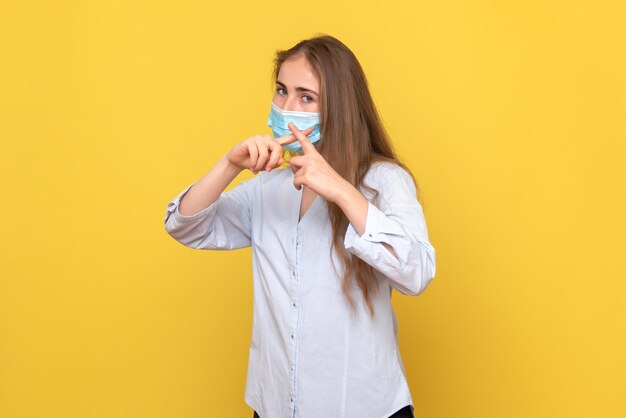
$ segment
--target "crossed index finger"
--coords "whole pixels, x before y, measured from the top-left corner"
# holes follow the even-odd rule
[[[276,139],[278,143],[282,146],[290,144],[297,141],[298,140],[294,134],[293,133],[281,137]],[[309,135],[312,131],[313,129],[310,127],[300,132],[305,135]]]
[[[308,133],[304,134],[305,131],[312,130],[311,126],[304,131],[300,131],[295,124],[294,125],[291,121],[288,125],[289,129],[292,131],[296,138],[300,143],[304,153],[314,151],[315,149],[312,143],[307,137]]]

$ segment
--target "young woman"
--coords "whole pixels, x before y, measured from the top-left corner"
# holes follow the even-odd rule
[[[274,135],[255,135],[234,146],[207,174],[187,187],[166,206],[165,229],[178,242],[195,249],[234,249],[252,246],[254,295],[253,325],[246,385],[245,401],[260,418],[362,418],[413,417],[413,404],[397,342],[397,323],[390,299],[393,288],[406,295],[419,295],[435,276],[435,250],[429,241],[426,223],[413,176],[397,159],[376,110],[362,68],[353,53],[340,41],[330,36],[316,36],[277,54],[273,76],[276,86],[268,122]],[[225,192],[225,188],[246,168],[258,175]]]

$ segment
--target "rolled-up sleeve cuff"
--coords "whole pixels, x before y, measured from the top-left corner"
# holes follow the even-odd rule
[[[368,202],[368,209],[365,228],[363,235],[359,235],[351,222],[348,226],[344,240],[344,245],[347,250],[354,249],[358,250],[367,246],[368,243],[372,242],[376,243],[385,242],[390,244],[389,235],[406,236],[405,231],[395,222],[387,218],[384,213],[370,202]]]
[[[179,206],[180,202],[184,196],[193,185],[195,182],[186,188],[167,205],[166,215],[165,220],[167,223],[168,218],[172,217],[173,222],[177,225],[195,221],[199,219],[204,218],[210,215],[215,209],[215,203],[205,208],[199,212],[193,215],[188,216],[182,215],[179,211]]]

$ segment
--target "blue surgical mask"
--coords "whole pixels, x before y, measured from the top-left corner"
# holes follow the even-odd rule
[[[273,134],[276,139],[292,133],[288,126],[288,122],[292,122],[299,130],[304,130],[312,126],[313,130],[307,137],[311,142],[315,144],[321,139],[320,130],[319,113],[314,112],[288,111],[282,109],[272,102],[271,109],[267,125],[272,128]],[[299,141],[295,141],[282,147],[290,151],[301,152],[302,150]]]

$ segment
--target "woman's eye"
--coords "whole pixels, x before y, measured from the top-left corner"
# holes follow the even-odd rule
[[[309,103],[313,102],[313,98],[310,96],[306,95],[304,96],[303,96],[305,103]]]
[[[281,95],[283,95],[282,91],[283,92],[284,91],[286,95],[286,90],[280,87],[279,86],[276,90],[277,93]]]

